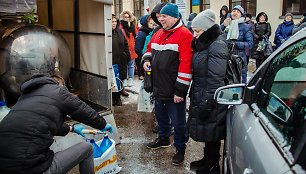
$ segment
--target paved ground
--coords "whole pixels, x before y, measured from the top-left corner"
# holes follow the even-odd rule
[[[146,145],[158,136],[152,132],[154,126],[153,113],[137,112],[137,102],[138,92],[140,88],[140,81],[136,78],[135,78],[133,87],[128,87],[127,89],[130,95],[129,97],[122,97],[123,102],[123,106],[118,106],[114,107],[114,115],[121,141],[121,144],[117,145],[116,148],[118,158],[119,166],[122,167],[120,174],[190,174],[195,172],[189,170],[189,165],[191,161],[197,160],[203,158],[203,148],[204,144],[196,142],[190,139],[187,145],[185,160],[183,164],[179,166],[173,166],[171,159],[175,152],[175,148],[172,146],[168,148],[164,148],[155,150],[147,149]],[[77,166],[68,174],[79,174]],[[252,73],[248,72],[248,79],[252,78]],[[171,142],[173,142],[173,137],[171,137]]]
[[[121,144],[116,146],[117,153],[119,160],[119,164],[122,168],[121,173],[132,174],[148,174],[152,173],[159,174],[171,174],[176,173],[181,174],[194,173],[189,170],[189,163],[194,160],[200,159],[203,156],[202,143],[197,143],[191,140],[188,142],[185,162],[180,166],[173,166],[171,159],[175,152],[175,148],[172,146],[169,148],[164,148],[155,150],[147,149],[146,144],[155,139],[157,135],[152,132],[152,128],[154,127],[153,114],[142,112],[137,112],[137,94],[130,92],[130,96],[125,98],[122,97],[124,106],[114,107],[114,115],[121,139]],[[135,86],[131,88],[127,90],[138,92],[141,82],[135,79]]]

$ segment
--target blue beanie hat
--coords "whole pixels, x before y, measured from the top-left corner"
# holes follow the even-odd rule
[[[161,9],[160,14],[163,14],[171,16],[175,18],[179,18],[179,14],[178,7],[177,5],[172,3],[169,3],[167,4]]]

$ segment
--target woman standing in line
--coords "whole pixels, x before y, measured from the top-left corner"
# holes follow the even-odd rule
[[[123,82],[125,78],[126,80],[127,69],[127,65],[130,60],[130,54],[128,44],[123,33],[122,32],[118,27],[118,20],[114,14],[112,16],[112,51],[113,49],[112,56],[112,65],[117,64],[119,69],[119,79]],[[120,92],[113,92],[112,97],[114,106],[121,106],[122,102],[120,97]],[[126,89],[122,88],[121,93],[122,95],[126,95],[126,96],[130,95],[124,90]]]
[[[128,64],[127,70],[128,80],[124,80],[124,86],[128,86],[130,87],[134,85],[133,81],[135,68],[135,59],[138,57],[135,50],[135,39],[137,32],[136,27],[134,24],[134,15],[129,11],[123,11],[120,15],[120,28],[122,31],[128,43],[130,54],[130,58],[131,58]]]
[[[271,34],[271,28],[270,23],[266,22],[268,21],[268,17],[266,13],[264,12],[262,12],[257,15],[256,20],[257,23],[254,26],[252,33],[253,33],[254,41],[254,50],[252,51],[253,55],[252,58],[256,59],[256,67],[258,68],[264,61],[267,57],[264,54],[264,52],[260,52],[256,50],[258,46],[258,43],[264,39],[266,39],[268,40]]]
[[[219,25],[215,23],[216,16],[214,11],[209,9],[202,12],[195,17],[191,25],[194,32],[193,37],[192,47],[195,52],[192,61],[192,77],[193,81],[190,92],[190,103],[188,123],[189,134],[192,139],[199,142],[205,142],[204,153],[204,157],[200,160],[191,162],[190,168],[196,171],[197,174],[211,174],[220,172],[220,168],[219,164],[221,140],[225,138],[226,132],[225,116],[227,108],[227,106],[217,104],[214,100],[214,94],[217,88],[225,85],[225,77],[227,62],[229,55],[229,50],[225,38],[220,29]]]

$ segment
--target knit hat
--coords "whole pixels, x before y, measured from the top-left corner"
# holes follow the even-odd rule
[[[177,5],[172,3],[169,3],[167,4],[161,9],[160,14],[163,14],[171,16],[175,18],[179,18],[179,14],[178,7]]]
[[[203,30],[206,31],[214,25],[215,25],[215,21],[216,17],[214,16],[216,16],[214,11],[210,9],[206,9],[208,10],[203,11],[196,16],[193,20],[191,26],[193,28],[198,28]]]
[[[293,14],[288,12],[288,13],[285,14],[285,19],[287,16],[291,16],[293,19]]]
[[[236,5],[235,7],[234,5],[233,11],[235,9],[240,11],[242,15],[244,14],[244,10],[242,6],[238,5]]]

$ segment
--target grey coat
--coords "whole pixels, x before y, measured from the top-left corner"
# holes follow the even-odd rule
[[[229,56],[229,52],[227,44],[225,41],[224,35],[222,35],[218,25],[215,25],[201,35],[199,39],[193,41],[193,47],[195,51],[192,61],[192,68],[193,80],[190,93],[190,111],[188,120],[189,134],[192,139],[196,141],[205,142],[215,141],[224,139],[225,135],[225,117],[227,106],[217,104],[213,98],[215,90],[220,87],[225,85],[224,81],[226,72],[227,60]]]

